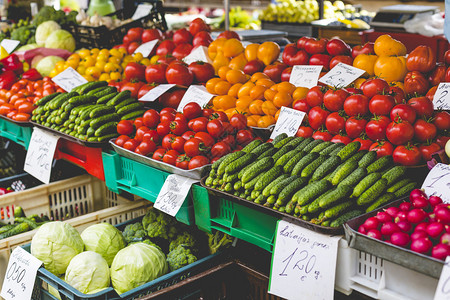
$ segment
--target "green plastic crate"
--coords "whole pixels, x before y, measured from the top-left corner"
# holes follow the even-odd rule
[[[18,144],[24,146],[27,150],[31,139],[32,131],[32,127],[23,126],[7,120],[0,117],[0,136],[4,137],[13,141]]]
[[[102,157],[105,174],[105,181],[107,188],[116,193],[123,191],[139,196],[154,203],[166,179],[171,174],[154,168],[149,166],[124,157],[114,152],[107,153],[102,151]],[[202,187],[194,184],[176,216],[177,220],[188,225],[195,225],[194,217],[195,217],[192,198],[192,191]]]
[[[211,233],[211,229],[215,229],[223,232],[256,245],[268,251],[272,252],[278,217],[269,215],[263,212],[234,202],[216,195],[205,188],[201,187],[193,190],[193,196],[195,216],[195,222],[198,228]]]

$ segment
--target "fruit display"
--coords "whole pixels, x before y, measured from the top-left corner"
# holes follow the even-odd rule
[[[251,129],[247,127],[245,115],[235,115],[230,119],[222,112],[215,112],[211,109],[202,109],[195,101],[185,105],[182,113],[178,113],[172,108],[166,107],[159,112],[153,109],[147,110],[141,118],[137,118],[133,122],[129,120],[122,120],[117,125],[117,133],[121,135],[114,141],[116,145],[144,156],[187,170],[195,169],[214,162],[233,151],[238,150],[250,143],[255,137]]]
[[[126,91],[118,92],[116,88],[108,86],[106,81],[99,81],[95,82],[91,82],[81,85],[74,89],[69,93],[54,93],[39,100],[36,104],[38,107],[33,111],[31,120],[39,124],[72,136],[76,138],[90,142],[106,142],[110,139],[117,137],[116,128],[117,123],[121,120],[133,120],[143,115],[144,111],[142,103],[131,97],[131,91]]]
[[[365,220],[363,224],[359,226],[358,231],[372,238],[377,239],[396,246],[403,247],[409,251],[427,255],[440,260],[444,260],[450,254],[449,241],[449,234],[447,230],[450,221],[449,214],[450,212],[448,204],[445,204],[440,197],[434,195],[429,197],[421,189],[414,189],[404,201],[395,206],[388,206],[374,216]]]
[[[394,166],[391,156],[378,157],[375,152],[360,149],[362,143],[354,142],[348,144],[328,142],[311,138],[291,137],[283,134],[276,137],[272,142],[265,143],[256,139],[241,150],[225,156],[213,164],[209,175],[205,181],[206,185],[273,209],[293,215],[311,223],[327,227],[339,227],[347,220],[365,212],[369,212],[387,203],[406,195],[416,186],[416,182],[406,178],[406,168],[402,166]]]

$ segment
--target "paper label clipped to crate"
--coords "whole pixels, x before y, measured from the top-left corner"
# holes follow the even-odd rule
[[[319,79],[319,82],[338,88],[344,88],[350,84],[365,73],[365,71],[343,63],[339,63],[334,67],[329,72]]]
[[[275,125],[275,127],[271,134],[270,138],[273,139],[279,135],[285,133],[289,136],[295,136],[306,114],[304,112],[282,106],[279,117]]]
[[[132,17],[133,20],[136,20],[146,16],[150,13],[153,8],[153,5],[148,3],[143,3],[138,5]]]
[[[437,286],[435,294],[433,299],[436,300],[450,300],[450,256],[447,256],[445,263],[442,269],[441,275]]]
[[[188,65],[194,62],[200,61],[203,62],[212,64],[212,60],[209,57],[208,52],[208,48],[204,46],[200,46],[192,50],[190,54],[183,58],[183,61]]]
[[[20,41],[16,40],[7,39],[3,39],[0,44],[6,51],[6,52],[11,53],[15,50],[20,43]]]
[[[25,161],[24,170],[31,175],[43,182],[47,184],[50,182],[50,178],[52,166],[53,159],[59,137],[53,133],[34,127],[29,146],[26,156]]]
[[[31,298],[36,278],[38,268],[42,265],[42,262],[20,247],[17,247],[11,254],[6,271],[1,293],[0,295],[6,300],[27,300]]]
[[[318,233],[296,225],[283,220],[279,220],[277,225],[277,229],[270,274],[269,289],[269,293],[287,299],[298,299],[300,291],[303,299],[314,300],[333,299],[338,246],[339,236],[332,237]]]
[[[142,44],[134,51],[134,54],[139,53],[140,53],[144,56],[142,57],[148,57],[155,47],[159,40],[156,39]]]
[[[191,85],[186,92],[181,100],[177,109],[178,112],[182,112],[185,105],[191,102],[195,102],[197,103],[202,107],[204,107],[211,99],[214,95],[209,93],[204,86],[200,85]]]
[[[431,169],[424,181],[422,187],[427,195],[429,197],[435,195],[441,197],[444,203],[450,203],[450,165],[442,164],[443,163],[438,163]]]
[[[168,214],[174,217],[177,214],[190,190],[192,184],[200,180],[193,179],[175,174],[170,174],[167,178],[162,187],[154,204],[155,208]]]
[[[450,110],[450,83],[445,82],[441,82],[443,83],[440,83],[437,89],[433,98],[433,105],[435,110]]]
[[[71,92],[72,90],[73,89],[79,86],[88,82],[87,80],[74,69],[72,67],[68,67],[68,68],[52,78],[52,81],[59,85],[62,88],[67,92]]]
[[[320,74],[322,70],[323,66],[298,65],[294,65],[290,77],[289,82],[297,87],[311,88],[317,85]]]
[[[169,90],[175,86],[177,86],[174,84],[160,84],[147,92],[144,96],[139,99],[139,101],[141,101],[152,102],[156,100],[162,95]]]

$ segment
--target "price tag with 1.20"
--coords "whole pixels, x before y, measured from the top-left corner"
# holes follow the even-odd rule
[[[304,112],[283,106],[280,112],[279,117],[275,125],[275,127],[271,134],[270,138],[273,139],[280,134],[285,133],[289,136],[295,136],[302,122],[304,117],[306,114]]]

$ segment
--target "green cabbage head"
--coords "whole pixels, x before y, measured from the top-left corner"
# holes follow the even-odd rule
[[[105,259],[98,253],[91,251],[85,251],[75,256],[70,262],[67,268],[65,276],[65,281],[72,286],[81,292],[87,294],[91,294],[96,293],[110,286],[110,273],[108,265]]]
[[[37,63],[36,68],[41,75],[44,76],[49,76],[51,72],[54,68],[57,62],[65,60],[58,56],[48,56],[43,58]]]
[[[40,47],[44,46],[46,41],[48,37],[51,33],[60,29],[61,29],[60,25],[54,21],[50,20],[42,23],[36,28],[36,31],[35,36],[36,42]]]
[[[168,272],[168,267],[165,255],[161,250],[154,246],[141,242],[137,243],[131,244],[118,252],[113,261],[111,267],[111,279],[113,288],[120,294],[124,293],[130,290],[140,286],[161,276]]]
[[[84,250],[84,245],[80,235],[76,229],[69,224],[59,221],[45,223],[39,228],[32,239],[31,246],[31,254],[43,262],[46,269],[52,273],[58,276],[65,273],[68,265],[72,258]]]
[[[87,228],[81,233],[81,237],[85,245],[85,251],[93,251],[99,253],[107,262],[109,267],[118,251],[125,247],[125,242],[123,237],[121,231],[116,228],[112,225],[108,223],[101,223],[99,224],[92,225]]]
[[[73,52],[75,49],[76,43],[75,45],[75,40],[71,34],[67,31],[62,29],[58,29],[60,30],[53,31],[48,37],[45,42],[45,48],[51,48],[64,49],[70,51],[68,52]]]

